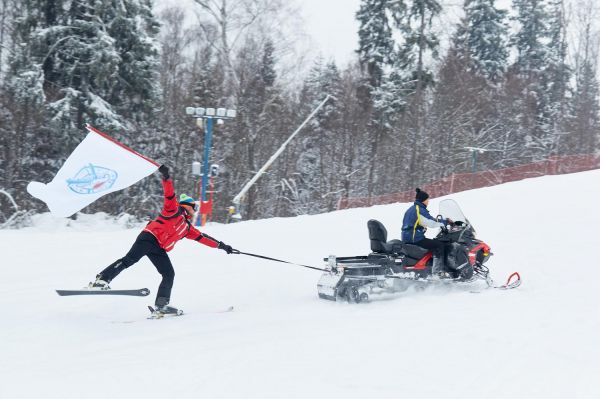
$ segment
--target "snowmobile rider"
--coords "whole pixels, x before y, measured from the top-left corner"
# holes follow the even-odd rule
[[[431,251],[433,254],[433,262],[432,275],[438,275],[445,270],[444,260],[445,258],[445,244],[438,240],[426,238],[425,235],[426,228],[444,227],[446,224],[450,225],[453,223],[451,219],[446,219],[446,223],[439,222],[430,215],[427,209],[429,202],[429,194],[416,187],[416,194],[414,203],[404,214],[401,239],[405,243],[416,245]]]
[[[230,254],[235,251],[232,247],[205,234],[194,228],[190,222],[197,207],[193,199],[182,193],[178,201],[176,197],[173,182],[170,178],[168,169],[165,165],[161,165],[158,170],[162,176],[162,181],[164,196],[164,201],[162,210],[158,217],[148,223],[144,229],[138,236],[128,253],[122,258],[114,262],[97,275],[94,283],[90,283],[91,288],[111,289],[108,285],[117,275],[127,268],[138,262],[143,256],[147,256],[162,276],[162,280],[159,286],[155,303],[157,310],[164,309],[169,304],[175,273],[167,252],[173,249],[177,241],[186,238],[197,241],[209,247],[221,249]]]

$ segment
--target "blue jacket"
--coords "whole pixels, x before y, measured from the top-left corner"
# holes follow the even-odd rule
[[[419,201],[415,201],[413,205],[404,214],[401,238],[403,242],[410,243],[414,243],[420,241],[425,238],[425,232],[427,227],[440,227],[444,225],[436,221],[429,213],[425,205]]]

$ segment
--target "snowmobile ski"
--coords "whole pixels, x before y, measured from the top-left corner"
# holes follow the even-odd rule
[[[513,289],[519,287],[521,284],[521,278],[519,273],[517,272],[513,272],[508,278],[505,284],[499,285],[495,285],[493,280],[490,278],[486,279],[486,282],[490,288],[492,288],[504,290]]]
[[[70,290],[56,290],[57,294],[60,296],[89,295],[114,295],[137,296],[147,296],[150,294],[150,290],[148,288],[134,289],[119,290],[111,289],[96,289],[82,288],[84,289]]]

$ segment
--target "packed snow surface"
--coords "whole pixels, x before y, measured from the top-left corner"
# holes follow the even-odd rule
[[[600,171],[538,178],[452,195],[495,254],[488,264],[497,283],[514,271],[522,273],[523,286],[513,291],[448,289],[404,292],[393,299],[357,305],[317,299],[316,285],[320,272],[240,255],[230,255],[190,241],[180,242],[171,255],[177,274],[171,303],[187,311],[186,316],[148,321],[146,305],[152,304],[160,276],[146,258],[121,274],[112,284],[113,288],[151,288],[151,297],[59,297],[54,290],[83,287],[104,267],[126,253],[142,226],[127,229],[122,221],[110,222],[101,215],[83,215],[76,221],[40,216],[33,227],[15,231],[0,231],[1,260],[0,297],[0,399],[127,398],[359,398],[545,398],[600,398],[600,265],[598,255],[600,220]],[[410,204],[395,204],[316,215],[207,226],[203,231],[241,250],[320,267],[326,255],[364,255],[370,251],[366,221],[374,217],[386,224],[391,238],[399,236],[403,212]],[[228,314],[213,312],[231,305],[236,309]],[[438,207],[438,198],[428,206],[434,215]]]

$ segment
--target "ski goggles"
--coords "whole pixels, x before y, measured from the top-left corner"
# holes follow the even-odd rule
[[[197,211],[198,207],[197,203],[193,202],[183,202],[185,203],[180,203],[180,206],[186,206],[191,208],[195,211]]]

